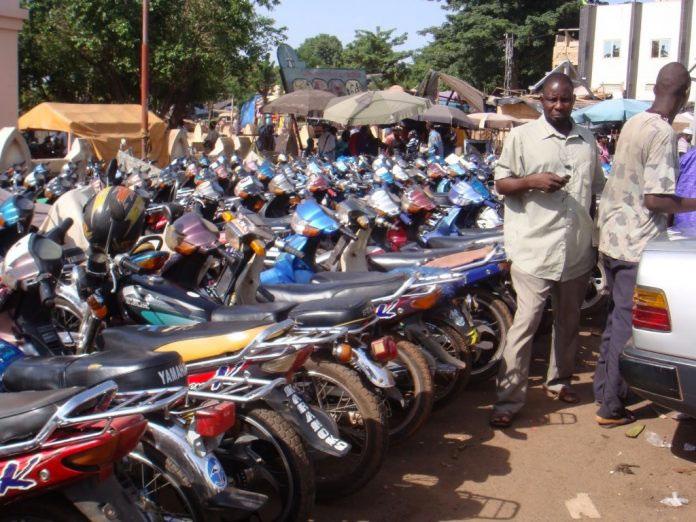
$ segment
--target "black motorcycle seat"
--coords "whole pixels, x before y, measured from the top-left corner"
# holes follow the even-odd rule
[[[70,398],[80,392],[83,388],[69,388],[60,390],[38,391],[26,391],[14,393],[0,393],[0,443],[25,439],[39,432],[57,409]]]
[[[352,283],[356,284],[364,282],[368,283],[379,282],[394,282],[398,281],[402,283],[406,278],[403,273],[398,273],[386,274],[382,272],[319,272],[312,277],[312,283]]]
[[[170,326],[146,326],[136,325],[104,329],[97,343],[105,350],[122,350],[132,348],[136,348],[141,351],[154,351],[167,345],[184,341],[194,341],[200,339],[201,344],[205,344],[206,338],[217,345],[223,337],[232,334],[250,332],[261,326],[267,326],[274,321],[236,321],[230,322],[197,323],[192,325]],[[230,346],[234,343],[229,342]]]
[[[3,377],[3,384],[8,391],[16,391],[60,389],[75,386],[89,387],[108,380],[114,380],[121,392],[185,385],[187,373],[179,354],[174,352],[144,352],[131,344],[130,348],[96,353],[84,356],[26,357],[13,362],[7,369]]]
[[[269,323],[278,322],[286,318],[289,312],[297,303],[279,302],[264,303],[255,305],[245,305],[223,306],[213,309],[211,315],[210,320],[214,322],[233,321],[261,321]]]
[[[392,294],[402,285],[406,275],[401,279],[391,279],[368,282],[360,281],[356,282],[293,284],[269,285],[263,286],[262,289],[270,293],[275,300],[302,303],[320,300],[332,300],[344,298],[351,298],[369,301]]]
[[[383,271],[387,271],[399,268],[413,267],[420,264],[424,264],[437,258],[442,256],[461,252],[464,249],[459,246],[445,249],[432,249],[412,250],[396,252],[390,252],[371,255],[367,257],[368,261],[378,269]]]
[[[290,312],[288,317],[296,322],[297,325],[308,327],[330,327],[363,320],[367,319],[373,315],[373,308],[368,300],[351,298],[334,299],[327,303],[323,301],[315,301],[300,304]]]
[[[455,236],[432,237],[428,239],[427,245],[431,248],[437,249],[461,247],[466,248],[470,245],[476,245],[477,243],[486,242],[488,243],[503,240],[503,234],[501,230],[480,230],[462,231],[461,235]]]

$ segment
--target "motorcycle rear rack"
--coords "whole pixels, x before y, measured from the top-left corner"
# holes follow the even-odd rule
[[[49,419],[33,438],[15,443],[0,445],[0,457],[33,450],[39,447],[45,448],[70,444],[96,438],[104,434],[111,426],[113,419],[133,415],[144,415],[152,412],[166,409],[172,404],[185,397],[188,392],[187,387],[175,387],[118,393],[118,387],[114,381],[107,381],[78,393],[66,401]],[[58,429],[105,421],[103,426],[88,433],[71,437],[52,440],[48,440]],[[108,400],[108,409],[88,414],[77,413],[89,404],[98,405]]]
[[[194,390],[189,390],[189,397],[200,399],[208,399],[239,403],[248,403],[262,399],[275,389],[287,384],[286,378],[282,377],[271,379],[262,379],[243,376],[215,376],[200,387]],[[213,390],[213,386],[219,386],[218,389]]]

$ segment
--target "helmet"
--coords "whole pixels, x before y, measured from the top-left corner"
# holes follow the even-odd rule
[[[92,248],[112,254],[126,252],[131,249],[140,236],[142,231],[145,218],[145,201],[133,191],[123,186],[112,186],[104,189],[98,193],[87,203],[83,215],[83,224],[85,236]]]

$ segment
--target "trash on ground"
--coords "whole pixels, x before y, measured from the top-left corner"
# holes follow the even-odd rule
[[[696,474],[696,467],[689,467],[687,468],[674,468],[673,472],[674,471],[677,473],[689,475]]]
[[[646,432],[646,438],[647,442],[656,447],[663,448],[671,448],[671,443],[667,442],[666,438],[661,436],[654,432]]]
[[[641,424],[637,425],[635,425],[628,429],[625,434],[628,437],[632,438],[636,438],[642,433],[645,428],[645,425]]]
[[[610,474],[618,473],[630,475],[636,475],[632,468],[637,468],[641,466],[629,464],[621,463],[616,465]]]
[[[671,497],[667,497],[661,500],[660,503],[671,507],[680,507],[689,503],[689,500],[685,498],[679,496],[677,492],[673,492]]]
[[[689,452],[691,452],[696,451],[696,445],[686,442],[685,442],[683,446],[683,450]]]
[[[566,501],[565,502],[566,507],[572,519],[579,519],[583,518],[598,519],[602,517],[593,503],[588,494],[584,493],[578,493],[576,497]]]

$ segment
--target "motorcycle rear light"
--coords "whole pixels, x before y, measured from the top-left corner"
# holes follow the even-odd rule
[[[666,296],[662,290],[653,288],[638,286],[634,292],[634,304],[632,314],[632,320],[634,328],[666,332],[671,332],[671,323],[668,305]]]
[[[385,336],[371,342],[371,352],[374,359],[379,362],[385,363],[396,358],[398,355],[398,351],[396,343],[391,336]]]
[[[415,298],[411,301],[411,308],[418,310],[426,310],[432,308],[438,301],[442,293],[441,289],[437,288],[431,292],[422,296]]]
[[[511,263],[506,261],[504,262],[498,263],[499,270],[502,272],[509,272],[511,268]]]
[[[222,402],[215,405],[196,411],[195,416],[195,431],[200,435],[204,437],[215,437],[224,433],[234,426],[236,419],[236,407],[234,402]]]
[[[116,458],[119,441],[117,436],[112,436],[105,440],[98,439],[100,443],[86,450],[78,452],[64,458],[62,463],[67,467],[80,471],[90,471],[95,472],[99,471],[101,467],[112,464]]]
[[[352,357],[352,348],[350,344],[344,343],[339,343],[334,347],[332,351],[333,355],[339,362],[343,363],[347,363],[351,361]]]
[[[134,415],[123,419],[123,420],[130,424],[119,429],[118,445],[114,457],[117,459],[123,458],[135,449],[139,442],[147,426],[147,420],[140,415]]]

